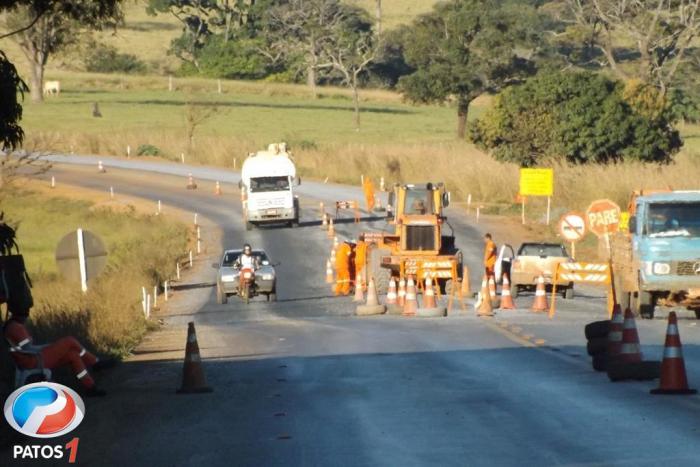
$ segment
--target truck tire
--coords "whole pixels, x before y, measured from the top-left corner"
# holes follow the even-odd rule
[[[592,355],[592,366],[595,371],[602,372],[606,371],[608,365],[609,359],[607,353],[600,353],[602,354]]]
[[[589,356],[594,356],[607,353],[607,347],[608,341],[607,337],[599,337],[588,340],[587,345],[587,352]]]
[[[653,319],[654,315],[655,301],[656,303],[655,297],[649,292],[639,290],[635,298],[634,303],[634,313],[639,316],[643,319]]]
[[[381,267],[381,257],[390,253],[389,249],[384,249],[376,247],[371,247],[367,264],[368,280],[373,277],[374,279],[377,294],[381,295],[387,293],[391,276],[391,269]]]
[[[609,320],[598,321],[592,322],[586,325],[584,329],[584,333],[587,340],[599,338],[607,338],[611,321]]]

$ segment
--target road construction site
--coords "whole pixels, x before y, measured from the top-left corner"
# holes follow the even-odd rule
[[[326,262],[333,242],[320,227],[318,204],[362,198],[361,188],[307,181],[299,187],[302,208],[299,229],[268,227],[247,231],[242,220],[236,173],[180,164],[101,158],[106,172],[99,174],[95,157],[61,156],[43,180],[83,187],[162,203],[164,216],[170,208],[198,214],[204,246],[174,286],[169,303],[151,317],[162,321],[162,327],[149,335],[126,362],[99,380],[110,396],[90,402],[84,422],[74,433],[81,438],[80,464],[94,465],[542,465],[698,465],[700,417],[700,398],[651,395],[659,380],[611,382],[604,372],[593,371],[583,328],[591,322],[609,318],[605,288],[578,286],[574,300],[557,300],[556,315],[532,312],[533,292],[517,296],[514,310],[495,310],[494,317],[478,318],[471,295],[440,319],[388,315],[357,317],[352,297],[335,297],[325,279]],[[216,304],[212,262],[218,261],[223,248],[239,248],[246,242],[265,250],[278,265],[277,302],[231,300],[225,305]],[[481,283],[484,226],[454,206],[445,211],[471,275],[472,292]],[[212,393],[178,395],[188,322],[195,322],[203,370]],[[700,386],[700,332],[693,312],[678,310],[678,324],[690,387]],[[654,320],[636,320],[644,359],[661,361],[669,312],[658,310]],[[362,211],[360,224],[349,215],[333,224],[340,240],[357,238],[361,232],[389,230],[383,216]],[[197,190],[185,189],[189,173],[197,182]],[[214,194],[217,180],[223,193]]]

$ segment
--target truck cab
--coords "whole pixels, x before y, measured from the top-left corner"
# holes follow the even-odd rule
[[[695,311],[696,316],[700,317],[700,191],[675,191],[664,193],[656,193],[640,196],[634,200],[634,207],[629,226],[629,237],[631,244],[632,274],[627,277],[625,289],[631,292],[631,306],[644,317],[652,318],[655,305],[676,306],[683,306]]]
[[[300,180],[296,175],[295,165],[284,143],[270,145],[266,151],[250,154],[243,163],[240,183],[242,207],[247,230],[251,230],[253,226],[263,224],[286,223],[292,226],[298,225],[299,217],[299,199],[294,193],[294,187],[300,184]]]

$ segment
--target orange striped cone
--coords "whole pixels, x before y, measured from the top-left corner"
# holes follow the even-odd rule
[[[402,307],[405,305],[406,287],[406,283],[405,279],[401,278],[399,281],[399,284],[397,298],[397,304]]]
[[[670,312],[669,317],[665,342],[663,360],[661,366],[661,372],[659,388],[651,390],[651,394],[667,394],[684,395],[697,393],[697,390],[688,388],[688,385],[680,337],[678,332],[677,317],[675,312]]]
[[[626,363],[636,363],[642,361],[642,356],[640,348],[640,344],[634,316],[629,307],[625,312],[622,337],[621,350],[618,359],[618,361]]]
[[[386,305],[396,305],[397,303],[397,295],[396,282],[394,278],[391,278],[389,284],[386,300]]]
[[[488,282],[485,275],[482,281],[482,287],[477,301],[475,305],[477,312],[477,316],[493,316],[494,314],[488,286]]]
[[[328,229],[327,233],[327,237],[329,238],[333,238],[335,236],[335,232],[334,225],[332,217],[329,221]]]
[[[178,394],[212,392],[211,388],[207,386],[206,379],[203,370],[196,336],[196,332],[194,322],[188,322],[188,332],[185,356],[183,368],[183,375],[182,386],[177,392]]]
[[[501,298],[500,309],[515,309],[516,307],[512,298],[511,291],[510,282],[507,274],[504,274],[503,279],[503,285],[501,294]]]
[[[613,360],[618,357],[621,352],[622,346],[622,340],[624,325],[624,320],[621,308],[617,303],[614,307],[607,338],[608,338],[606,351],[609,358]]]
[[[531,310],[535,312],[543,312],[548,311],[549,308],[546,297],[546,292],[545,288],[544,277],[540,275],[537,282],[535,297]]]
[[[364,301],[364,297],[362,283],[362,278],[360,273],[356,274],[355,283],[355,294],[353,300],[353,302],[362,302]]]
[[[406,291],[405,302],[403,312],[404,316],[416,316],[417,307],[416,288],[412,278],[409,278],[407,282]]]
[[[214,191],[215,195],[219,196],[223,193],[222,192],[219,181],[216,181],[215,185],[215,189]]]
[[[339,243],[338,237],[336,236],[334,236],[333,239],[333,247],[334,249],[338,247]]]
[[[488,280],[488,289],[490,298],[493,306],[497,308],[497,294],[495,281],[493,276],[491,276]]]
[[[327,213],[323,213],[322,216],[322,220],[321,227],[323,230],[327,230],[328,228],[328,217]]]
[[[189,173],[188,176],[188,182],[186,188],[189,189],[195,189],[197,188],[197,184],[195,182],[191,173]]]
[[[327,260],[326,265],[326,277],[325,282],[328,284],[333,284],[334,282],[334,276],[332,266],[332,262],[329,260]]]
[[[336,249],[334,246],[331,250],[330,259],[333,264],[335,264],[336,258]]]
[[[373,276],[369,281],[367,293],[367,299],[366,306],[378,306],[379,304],[378,297],[374,280]]]
[[[422,308],[436,308],[437,304],[436,303],[435,295],[432,284],[432,280],[430,278],[426,278],[425,281],[423,297],[423,301]]]

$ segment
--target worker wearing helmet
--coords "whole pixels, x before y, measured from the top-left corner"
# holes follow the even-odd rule
[[[24,369],[32,369],[38,367],[40,363],[44,368],[53,369],[65,366],[70,366],[74,374],[85,390],[84,395],[89,397],[102,396],[107,393],[97,387],[87,368],[97,371],[113,366],[114,360],[100,360],[81,345],[75,338],[70,336],[61,338],[46,346],[33,346],[33,339],[25,324],[29,314],[29,309],[10,309],[10,317],[4,326],[4,334],[6,339],[10,344],[10,353],[18,367]],[[39,353],[37,356],[27,351],[31,351]]]
[[[488,279],[495,278],[495,268],[497,257],[497,249],[496,245],[493,241],[490,233],[486,233],[484,236],[485,249],[484,252],[484,261],[485,273]]]
[[[235,265],[237,268],[252,269],[254,270],[258,268],[257,259],[252,253],[252,249],[250,244],[246,243],[244,246],[243,251],[239,257],[236,261]]]
[[[334,289],[335,295],[348,295],[351,290],[351,285],[353,258],[353,245],[348,242],[343,242],[338,248],[336,255],[335,270],[336,268],[336,285]]]

